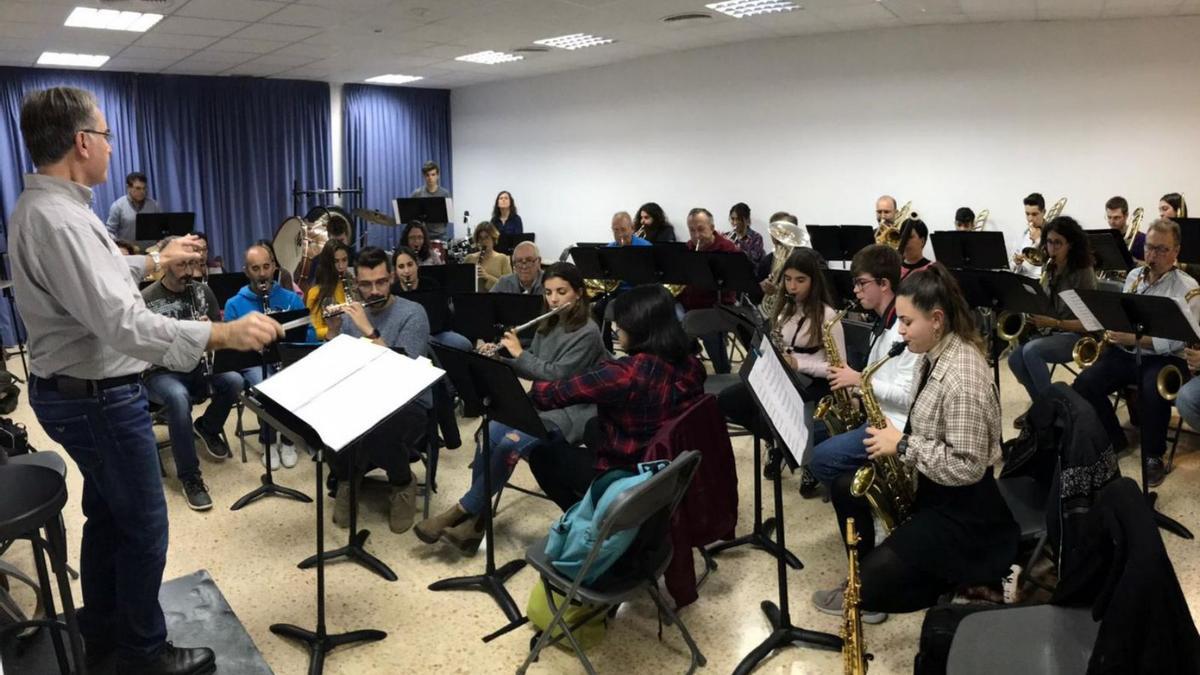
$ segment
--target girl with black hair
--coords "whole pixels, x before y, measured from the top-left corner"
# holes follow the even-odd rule
[[[900,241],[897,249],[901,256],[901,280],[914,272],[927,268],[932,262],[923,256],[928,237],[928,226],[914,214],[902,226],[900,234]]]
[[[500,234],[514,235],[523,234],[523,221],[518,213],[515,201],[509,191],[500,191],[495,198],[490,221],[498,230]]]
[[[543,445],[530,455],[530,466],[544,492],[565,511],[582,497],[595,476],[612,467],[633,467],[642,460],[646,446],[663,423],[677,416],[702,396],[705,371],[697,356],[699,346],[685,334],[675,311],[675,301],[661,285],[640,285],[613,300],[614,331],[626,357],[606,362],[587,372],[569,378],[534,383],[529,395],[538,409],[549,410],[583,404],[596,405],[596,417],[589,421],[584,435],[587,450]]]
[[[350,249],[348,245],[336,239],[330,239],[316,258],[316,284],[310,287],[305,296],[305,303],[310,312],[312,323],[317,339],[322,341],[327,339],[328,327],[325,322],[323,312],[326,307],[333,304],[345,304],[348,300],[345,293],[344,279],[348,273],[350,257]]]
[[[536,382],[568,378],[590,369],[609,357],[601,342],[598,326],[592,322],[582,275],[572,263],[555,263],[544,275],[544,307],[547,311],[564,306],[568,308],[543,321],[537,329],[529,349],[523,349],[518,335],[510,330],[500,341],[511,356],[500,358],[512,366],[519,376]],[[574,445],[582,441],[586,422],[596,414],[594,405],[582,403],[547,410],[539,415],[553,438],[544,441],[497,422],[492,422],[489,428],[491,448],[491,483],[494,495],[503,487],[518,460],[544,445],[552,445],[551,452],[573,452],[564,445]],[[452,508],[417,525],[416,534],[425,544],[444,539],[468,554],[473,554],[481,543],[483,532],[482,512],[489,497],[484,490],[484,464],[477,446],[470,488]]]
[[[417,253],[418,264],[422,266],[429,265],[439,265],[444,263],[437,250],[430,247],[430,239],[427,228],[423,223],[414,222],[405,227],[401,238],[402,244]]]
[[[649,202],[642,205],[637,212],[635,226],[635,233],[654,244],[661,243],[671,243],[677,241],[674,228],[667,218],[661,206],[654,202]]]
[[[1159,207],[1160,218],[1171,219],[1187,217],[1187,207],[1186,202],[1182,194],[1174,192],[1167,194],[1160,198]]]
[[[1019,530],[993,479],[993,467],[1001,458],[998,395],[973,316],[953,275],[938,263],[901,281],[896,304],[901,333],[912,352],[922,356],[917,391],[903,431],[888,422],[883,429],[869,428],[865,446],[872,461],[894,456],[918,478],[912,515],[876,547],[872,512],[866,499],[849,495],[854,473],[849,471],[834,482],[832,496],[840,528],[848,517],[854,518],[862,538],[858,546],[860,561],[860,605],[866,622],[877,623],[886,618],[885,612],[911,612],[934,605],[940,595],[958,588],[993,584],[1004,580],[1017,553]],[[821,612],[841,615],[845,588],[814,592],[813,602]]]
[[[1031,315],[1027,318],[1036,328],[1054,331],[1015,347],[1009,354],[1008,362],[1013,375],[1024,387],[1033,401],[1051,386],[1049,364],[1071,363],[1073,347],[1085,330],[1059,295],[1066,290],[1098,288],[1092,252],[1082,228],[1073,218],[1061,216],[1046,224],[1042,234],[1042,245],[1046,258],[1040,283],[1054,302],[1053,316]],[[1019,427],[1023,414],[1017,421]]]

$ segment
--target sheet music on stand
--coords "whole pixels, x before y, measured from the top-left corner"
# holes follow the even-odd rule
[[[336,452],[368,431],[402,405],[415,398],[444,374],[427,359],[411,359],[370,341],[340,335],[254,388],[305,422],[317,433],[328,448]],[[387,396],[371,395],[376,392],[388,392]]]
[[[796,455],[797,451],[805,454],[808,443],[808,430],[804,422],[804,400],[789,374],[787,365],[782,362],[768,337],[763,336],[758,346],[758,353],[746,381],[778,435],[796,462],[803,465],[805,457]]]
[[[1062,291],[1059,296],[1073,313],[1076,318],[1083,324],[1084,329],[1090,332],[1097,332],[1105,330],[1100,322],[1082,300],[1074,289]]]

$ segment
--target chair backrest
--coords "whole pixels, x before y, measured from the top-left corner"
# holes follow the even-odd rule
[[[664,509],[668,509],[668,515],[675,510],[688,488],[698,468],[701,457],[700,452],[692,450],[682,453],[666,467],[642,484],[626,490],[611,503],[605,513],[600,525],[597,543],[603,542],[613,533],[637,527]]]
[[[727,332],[736,327],[736,322],[721,311],[713,308],[691,310],[685,314],[682,323],[683,330],[688,336],[693,338],[714,333]]]

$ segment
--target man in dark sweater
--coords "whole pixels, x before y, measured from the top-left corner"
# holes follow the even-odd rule
[[[371,466],[385,469],[391,488],[389,525],[393,532],[403,533],[412,527],[415,514],[415,487],[409,463],[410,452],[419,449],[425,443],[428,414],[433,405],[431,391],[428,389],[359,441],[359,448],[341,454],[330,466],[337,483],[333,522],[345,528],[349,523],[349,480],[359,480]],[[421,305],[391,294],[390,287],[394,280],[391,261],[382,249],[367,246],[356,257],[356,286],[365,303],[382,300],[381,304],[366,308],[360,303],[352,303],[343,314],[327,320],[332,338],[342,334],[371,340],[381,346],[400,349],[411,358],[426,356],[430,336],[427,316]],[[370,395],[386,395],[386,392],[374,392]],[[353,467],[349,456],[355,456]]]
[[[176,470],[188,505],[193,510],[202,511],[211,509],[212,501],[202,477],[195,444],[196,437],[213,460],[220,462],[231,456],[230,449],[220,434],[243,386],[243,378],[236,372],[210,374],[207,362],[202,360],[196,368],[187,373],[173,372],[159,367],[147,372],[144,382],[149,400],[163,407],[167,423]],[[174,262],[165,266],[163,278],[142,290],[142,294],[148,308],[155,313],[179,320],[221,321],[215,293],[201,280],[204,264],[203,259],[189,262]],[[205,413],[193,422],[191,414],[193,402],[210,395],[211,400]]]

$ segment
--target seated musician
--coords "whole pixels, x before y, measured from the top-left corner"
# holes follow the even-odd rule
[[[654,202],[649,202],[644,204],[638,209],[636,223],[638,236],[647,240],[652,244],[665,243],[672,243],[677,241],[673,224],[669,221],[660,205]]]
[[[188,373],[170,371],[156,367],[145,373],[144,382],[149,400],[163,407],[167,423],[176,472],[189,508],[198,511],[211,509],[212,501],[203,479],[195,445],[196,436],[212,460],[223,461],[231,456],[231,451],[220,434],[243,386],[242,377],[236,372],[210,374],[204,360]],[[176,261],[164,266],[164,276],[141,291],[150,311],[178,320],[221,321],[216,295],[201,279],[205,262],[201,259],[191,262]],[[211,389],[211,400],[204,414],[192,422],[192,403],[206,396]],[[176,237],[168,237],[163,244]]]
[[[1159,204],[1159,210],[1160,218],[1167,219],[1184,218],[1188,217],[1186,201],[1180,193],[1174,192],[1161,196]]]
[[[940,595],[958,588],[1001,582],[1017,553],[1019,529],[997,487],[992,468],[1001,458],[998,394],[984,355],[984,345],[956,280],[943,266],[936,264],[901,281],[896,304],[901,334],[911,351],[921,356],[920,374],[905,427],[897,428],[888,417],[885,428],[868,428],[867,455],[877,463],[887,458],[916,473],[916,489],[909,520],[898,525],[888,538],[876,546],[872,511],[865,498],[853,497],[848,491],[855,472],[847,472],[834,481],[832,495],[840,529],[853,516],[862,538],[859,544],[862,619],[870,624],[885,620],[886,613],[909,612],[932,606]],[[819,611],[841,615],[845,587],[841,586],[814,593],[813,601]]]
[[[1121,196],[1114,196],[1107,201],[1105,205],[1107,223],[1110,228],[1120,233],[1123,239],[1128,226],[1129,205],[1126,199]],[[1146,236],[1145,232],[1138,232],[1129,248],[1131,255],[1134,259],[1136,264],[1141,265],[1144,261],[1144,245]]]
[[[916,271],[924,269],[930,265],[931,261],[924,257],[924,252],[928,238],[928,229],[925,223],[914,214],[905,222],[901,229],[898,249],[902,256],[901,273],[901,279]]]
[[[525,241],[520,243],[514,248],[511,261],[513,272],[500,277],[490,292],[535,295],[544,295],[540,253],[535,243],[529,241]]]
[[[580,499],[596,476],[612,467],[631,467],[643,460],[646,446],[663,423],[679,415],[703,396],[704,368],[697,357],[696,342],[686,336],[675,312],[675,304],[668,291],[659,284],[637,286],[613,301],[617,338],[627,356],[606,362],[591,370],[560,380],[534,382],[529,394],[536,408],[547,411],[578,405],[595,404],[597,417],[584,428],[585,449],[540,445],[529,456],[530,467],[542,490],[564,511]]]
[[[439,265],[445,263],[436,249],[431,248],[431,243],[426,226],[420,222],[412,222],[406,226],[401,237],[404,246],[416,252],[418,259],[418,264],[422,266],[429,265]]]
[[[732,242],[756,264],[764,257],[763,241],[762,236],[751,228],[751,210],[747,204],[740,202],[731,207],[729,214],[729,221],[732,229],[724,235]]]
[[[345,291],[348,278],[348,270],[351,256],[349,246],[339,240],[331,239],[324,247],[316,259],[316,284],[309,289],[306,295],[305,302],[312,318],[312,326],[318,340],[326,340],[329,332],[322,314],[328,306],[344,304],[354,298],[348,298]]]
[[[589,370],[609,357],[601,342],[598,327],[589,318],[589,309],[583,278],[575,266],[569,263],[556,263],[550,267],[545,276],[544,308],[548,311],[570,304],[568,308],[546,319],[538,326],[530,347],[524,350],[517,335],[510,330],[500,342],[510,355],[499,358],[512,366],[520,378],[536,381],[555,381],[573,377]],[[543,441],[497,422],[492,422],[489,429],[491,457],[491,484],[493,496],[503,487],[519,459],[528,457],[533,448],[544,444],[553,445],[561,452],[574,452],[570,447],[582,442],[585,423],[597,414],[592,404],[577,404],[542,412],[540,416],[551,435],[551,440]],[[470,556],[477,550],[482,539],[484,524],[481,517],[488,496],[485,492],[482,447],[477,444],[470,487],[457,503],[444,513],[418,523],[414,531],[419,539],[429,544],[442,538]]]
[[[782,284],[777,293],[777,314],[768,319],[777,346],[794,370],[812,379],[802,393],[804,400],[813,405],[829,391],[828,356],[824,347],[823,324],[835,316],[828,280],[822,270],[824,263],[819,254],[809,248],[797,248],[792,252],[782,270]],[[771,435],[762,418],[746,384],[739,382],[720,392],[717,402],[727,418],[765,438]],[[843,358],[846,353],[843,326],[839,323],[832,327],[832,338]],[[802,483],[806,492],[815,488],[815,482],[806,468],[802,475]],[[811,413],[809,409],[805,414],[810,430],[810,443],[815,441]],[[772,478],[780,467],[768,465],[765,473]]]
[[[337,485],[333,521],[341,527],[349,527],[350,480],[361,481],[363,475],[372,467],[382,468],[386,472],[390,490],[389,528],[397,534],[412,528],[415,515],[415,485],[410,467],[410,452],[419,450],[425,442],[428,414],[433,404],[429,389],[358,441],[359,445],[353,452],[344,451],[329,465]],[[369,339],[381,346],[401,349],[411,358],[423,357],[428,350],[429,326],[425,311],[420,305],[389,293],[393,277],[390,260],[384,251],[376,247],[365,247],[355,260],[357,292],[365,303],[387,299],[371,308],[352,302],[343,313],[327,320],[331,336],[345,335]],[[356,466],[351,466],[351,454],[355,457]],[[387,392],[369,392],[376,397]]]
[[[1008,358],[1009,367],[1015,377],[1025,388],[1033,401],[1043,394],[1051,385],[1049,364],[1063,364],[1071,362],[1074,345],[1085,331],[1081,322],[1077,320],[1059,295],[1066,290],[1097,288],[1097,280],[1093,267],[1093,257],[1084,233],[1079,224],[1071,217],[1061,216],[1047,224],[1042,233],[1047,259],[1041,284],[1054,302],[1053,316],[1031,315],[1026,318],[1036,329],[1054,331],[1028,341],[1012,350]]]
[[[225,303],[223,318],[228,322],[254,312],[268,314],[306,308],[299,294],[274,281],[277,267],[270,248],[257,242],[246,250],[244,260],[244,271],[249,282]],[[293,468],[299,460],[293,447],[285,441],[283,448],[272,447],[270,453],[272,468],[284,467]],[[260,419],[259,441],[265,451],[262,459],[264,466],[268,459],[265,447],[274,444],[275,434],[272,428]],[[241,375],[246,387],[256,386],[264,380],[263,368],[255,366],[241,371]]]
[[[599,325],[605,349],[611,353],[613,349],[613,336],[610,317],[606,316],[611,302],[617,295],[632,288],[630,284],[622,281],[610,292],[603,294],[592,303],[593,316]],[[634,233],[633,220],[629,213],[624,211],[619,211],[612,216],[611,223],[612,241],[607,244],[609,248],[630,246],[641,247],[653,245],[650,241],[639,236]]]
[[[1141,442],[1148,482],[1152,487],[1161,484],[1165,477],[1163,458],[1172,404],[1159,396],[1155,383],[1159,371],[1169,363],[1184,369],[1183,343],[1157,338],[1143,337],[1137,347],[1141,352],[1141,372],[1136,371],[1133,351],[1135,335],[1126,333],[1106,332],[1106,341],[1111,342],[1094,364],[1084,369],[1074,381],[1073,388],[1093,405],[1117,452],[1130,446],[1108,396],[1140,381],[1140,389],[1137,403]],[[1198,288],[1196,280],[1176,267],[1180,244],[1180,228],[1173,220],[1159,219],[1149,226],[1145,246],[1146,264],[1130,272],[1125,282],[1124,292],[1133,294],[1172,297],[1183,300],[1188,292]],[[1192,299],[1189,307],[1196,315],[1200,301]]]
[[[1029,248],[1040,248],[1046,210],[1044,197],[1039,193],[1032,193],[1023,199],[1027,227],[1017,248],[1012,257],[1013,263],[1013,272],[1034,278],[1039,278],[1041,274],[1041,267],[1034,265],[1025,258],[1024,251]]]
[[[687,222],[690,238],[688,249],[701,252],[740,252],[735,244],[715,231],[712,214],[706,208],[693,208],[688,215]],[[732,291],[722,293],[719,299],[716,291],[700,289],[688,285],[678,296],[679,303],[685,311],[690,311],[714,308],[717,303],[732,304],[736,298]],[[724,347],[725,333],[717,332],[699,336],[716,373],[730,373],[729,359]]]
[[[955,217],[955,231],[974,231],[976,215],[973,210],[968,207],[961,207],[956,210]]]
[[[878,236],[879,229],[894,226],[897,213],[897,203],[895,198],[889,195],[882,195],[877,200],[875,206],[875,218],[877,225],[875,232]]]
[[[851,265],[855,296],[864,310],[874,313],[877,318],[873,327],[867,364],[875,363],[886,357],[893,344],[903,341],[895,309],[895,293],[900,284],[900,256],[890,246],[872,245],[863,248],[854,256]],[[814,446],[808,470],[812,477],[828,486],[840,475],[858,468],[868,461],[863,441],[868,437],[865,423],[856,428],[829,438],[823,424],[814,424],[818,444]],[[911,403],[919,355],[906,350],[889,360],[874,373],[871,379],[872,389],[882,411],[897,428],[904,428]],[[839,368],[828,368],[828,380],[831,390],[859,387],[862,373],[846,365]],[[807,497],[815,494],[815,485],[802,480],[800,493]]]
[[[389,291],[393,294],[402,296],[406,293],[420,291],[434,291],[442,289],[440,285],[433,277],[420,277],[416,253],[409,248],[401,246],[393,250],[392,263],[394,271],[394,280]],[[446,330],[431,335],[429,342],[467,351],[474,347],[468,338],[452,330]]]
[[[1175,401],[1176,407],[1183,420],[1194,430],[1200,430],[1200,379],[1194,376],[1200,369],[1200,350],[1189,346],[1184,349],[1184,355],[1190,377],[1182,386]]]
[[[476,265],[477,273],[477,291],[482,292],[489,292],[502,277],[513,272],[510,257],[495,250],[495,245],[499,237],[499,233],[495,226],[487,221],[479,223],[475,228],[472,239],[477,251],[466,256],[463,263]]]
[[[284,268],[279,264],[272,242],[266,239],[259,239],[254,242],[254,245],[260,246],[269,253],[271,261],[275,267],[274,280],[285,289],[299,294],[301,290],[292,271]]]

